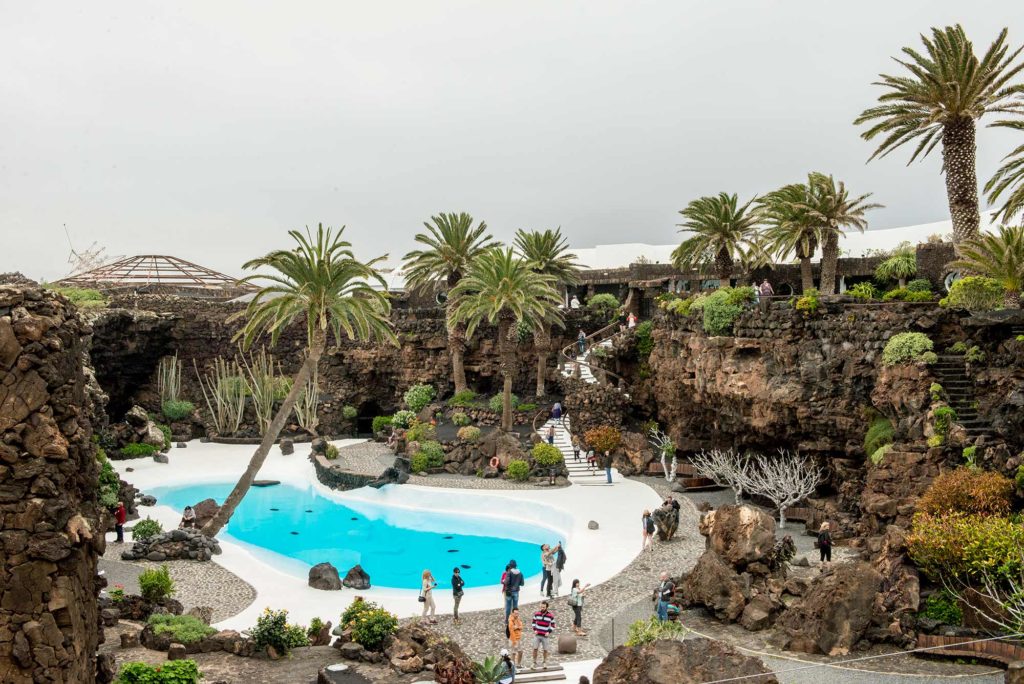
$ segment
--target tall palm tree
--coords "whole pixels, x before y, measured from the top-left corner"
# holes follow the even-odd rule
[[[871,193],[851,198],[843,182],[836,182],[832,176],[813,171],[809,176],[809,203],[806,205],[809,219],[822,234],[822,256],[819,289],[822,295],[835,294],[836,273],[839,251],[838,246],[839,238],[846,229],[853,227],[863,232],[868,224],[863,215],[868,210],[883,207],[879,204],[866,202]]]
[[[879,98],[880,105],[865,110],[855,121],[855,125],[872,124],[861,136],[868,141],[880,135],[884,137],[870,159],[884,156],[907,143],[918,141],[910,161],[926,157],[938,143],[942,142],[943,162],[948,202],[953,225],[954,242],[958,244],[977,235],[980,221],[976,172],[976,121],[987,113],[1018,114],[1024,112],[1024,101],[1016,98],[1024,91],[1024,85],[1010,83],[1024,67],[1024,63],[1012,64],[1022,49],[1010,52],[1006,43],[1007,29],[1003,29],[980,60],[962,27],[958,25],[932,29],[932,37],[920,36],[925,49],[923,54],[908,47],[903,48],[904,59],[893,59],[911,73],[901,76],[883,75],[877,84],[887,90]]]
[[[952,263],[951,267],[961,269],[998,280],[1005,289],[1005,305],[1009,308],[1020,308],[1020,300],[1021,292],[1024,287],[1024,226],[999,227],[999,234],[983,233],[961,245],[960,259]]]
[[[823,235],[819,224],[811,220],[808,208],[810,201],[810,182],[787,185],[769,193],[758,201],[758,205],[762,222],[767,226],[762,236],[766,251],[784,261],[794,254],[800,260],[802,287],[805,292],[814,287],[812,259],[818,247],[823,241]]]
[[[292,382],[290,390],[279,408],[247,468],[215,516],[202,530],[208,536],[215,536],[229,520],[249,489],[324,352],[330,333],[339,343],[343,332],[350,339],[387,341],[398,344],[389,319],[390,309],[385,282],[374,266],[385,257],[362,262],[355,258],[349,242],[342,240],[344,226],[336,232],[319,224],[315,234],[293,230],[288,233],[298,246],[290,250],[276,250],[242,265],[247,270],[266,268],[271,272],[250,275],[241,282],[264,283],[241,315],[246,321],[236,336],[244,349],[249,349],[256,340],[267,335],[271,346],[275,345],[284,329],[304,319],[307,330],[307,354]]]
[[[568,244],[558,228],[554,230],[532,231],[521,230],[517,231],[514,242],[515,248],[533,271],[551,276],[555,279],[556,284],[563,287],[578,284],[580,280],[576,254],[568,252]],[[546,392],[546,363],[551,351],[550,345],[551,337],[548,327],[553,321],[534,321],[534,339],[537,356],[536,397],[543,397]]]
[[[515,323],[519,321],[561,320],[560,299],[552,276],[534,271],[527,262],[517,256],[511,248],[495,247],[479,255],[471,264],[468,272],[449,294],[454,303],[449,315],[449,324],[464,323],[468,339],[482,322],[497,326],[503,382],[503,399],[502,430],[510,431],[512,426],[511,396],[515,359],[514,349]]]
[[[1024,143],[1005,156],[1003,164],[986,184],[984,189],[987,194],[987,199],[990,204],[994,204],[1006,193],[1005,200],[1001,207],[993,214],[993,218],[1008,223],[1019,213],[1024,212]],[[1024,121],[1005,121],[994,125],[1000,125],[1024,132]]]
[[[415,235],[415,240],[426,248],[409,252],[404,256],[407,283],[415,291],[431,291],[439,282],[444,280],[450,293],[465,274],[475,258],[491,246],[491,236],[487,234],[486,222],[481,221],[473,228],[474,217],[464,212],[459,213],[443,213],[431,217],[430,222],[424,222],[427,232]],[[449,350],[452,362],[454,390],[460,392],[467,389],[464,361],[466,335],[463,324],[448,325]],[[450,323],[453,305],[450,299],[446,302],[446,315]]]
[[[684,218],[684,223],[678,224],[682,232],[692,232],[693,236],[683,241],[672,253],[673,264],[680,270],[690,270],[713,265],[721,287],[729,286],[735,260],[740,260],[744,252],[752,248],[755,244],[757,213],[750,210],[752,199],[741,206],[736,195],[723,192],[715,196],[705,196],[692,201],[680,213]]]

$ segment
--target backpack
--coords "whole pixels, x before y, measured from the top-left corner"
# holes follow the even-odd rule
[[[651,517],[646,517],[646,530],[648,534],[654,534],[656,530],[656,525]]]

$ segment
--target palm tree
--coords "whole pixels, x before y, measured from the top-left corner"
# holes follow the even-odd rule
[[[580,280],[576,254],[568,253],[568,244],[558,228],[554,230],[532,231],[519,230],[516,234],[514,244],[517,251],[533,271],[553,277],[556,283],[565,286],[578,284]],[[551,337],[547,326],[553,321],[542,321],[534,323],[534,338],[537,355],[536,397],[545,396],[546,365],[549,354]]]
[[[741,260],[744,252],[755,247],[755,229],[758,218],[757,213],[749,210],[753,199],[740,206],[737,195],[723,192],[715,196],[705,196],[690,202],[688,206],[679,212],[685,219],[684,223],[678,224],[682,232],[692,232],[693,236],[683,241],[672,253],[673,264],[680,270],[693,270],[713,263],[721,287],[729,286],[735,260]]]
[[[899,288],[905,288],[907,279],[917,273],[916,249],[908,242],[901,242],[889,256],[876,267],[875,278],[880,281],[889,281],[896,280]]]
[[[961,245],[960,259],[949,265],[953,268],[957,268],[998,280],[1005,289],[1005,304],[1007,308],[1020,308],[1020,297],[1024,284],[1024,226],[1000,227],[998,235],[991,233],[983,233]]]
[[[454,303],[449,315],[449,325],[462,322],[466,327],[466,337],[470,337],[482,322],[497,326],[503,381],[503,401],[502,430],[509,431],[512,426],[511,394],[515,359],[513,340],[516,321],[552,320],[561,323],[560,297],[554,286],[555,281],[552,276],[532,270],[529,263],[518,257],[511,248],[495,247],[479,255],[470,266],[469,270],[449,294]]]
[[[431,291],[442,279],[446,283],[449,293],[465,274],[475,258],[491,246],[491,236],[486,234],[487,226],[483,220],[473,227],[473,217],[466,213],[441,213],[423,224],[429,232],[416,234],[415,240],[426,248],[412,251],[404,256],[407,284],[415,291]],[[452,362],[454,391],[458,393],[467,389],[464,361],[466,335],[462,324],[448,326],[449,350]],[[451,321],[452,304],[450,298],[446,304],[446,317]]]
[[[823,237],[819,224],[811,221],[808,208],[810,201],[810,183],[798,183],[784,186],[770,193],[760,200],[758,206],[761,218],[767,227],[762,236],[766,251],[784,261],[794,254],[800,261],[801,270],[802,290],[806,292],[814,287],[812,259]]]
[[[871,192],[851,199],[843,181],[836,182],[832,176],[813,171],[809,176],[809,202],[806,206],[809,220],[816,226],[822,237],[822,255],[819,288],[821,294],[826,295],[834,294],[835,289],[836,271],[839,253],[838,244],[840,235],[848,228],[855,228],[863,232],[867,225],[864,215],[867,210],[883,207],[879,204],[866,202]]]
[[[885,135],[870,159],[884,156],[907,143],[918,141],[910,161],[926,157],[941,140],[947,196],[953,225],[954,242],[958,244],[977,235],[980,221],[976,172],[975,122],[987,113],[1020,114],[1024,109],[1024,101],[1015,98],[1024,91],[1024,85],[1009,83],[1024,67],[1024,63],[1013,65],[1021,48],[1010,53],[1006,43],[1007,29],[1003,29],[980,60],[961,25],[932,29],[932,37],[920,36],[925,48],[924,55],[907,46],[901,50],[906,57],[894,60],[909,71],[909,75],[897,76],[883,74],[877,84],[887,90],[879,98],[880,105],[865,110],[855,121],[855,125],[872,123],[861,135],[867,141]]]
[[[993,214],[993,218],[1008,223],[1019,213],[1024,212],[1024,145],[1020,145],[1004,158],[1004,163],[986,184],[985,190],[989,204],[995,204],[1005,192],[1006,198],[1002,206]],[[995,124],[1019,130],[1024,132],[1024,121],[1008,121]]]
[[[245,350],[261,337],[267,334],[271,346],[275,345],[284,329],[304,318],[307,329],[307,353],[283,401],[245,471],[215,516],[203,529],[204,535],[214,536],[222,529],[246,494],[292,411],[297,399],[315,370],[326,347],[329,332],[339,343],[343,331],[349,339],[386,341],[398,344],[389,319],[390,307],[385,282],[375,267],[382,257],[363,263],[355,258],[349,242],[342,240],[344,226],[336,233],[319,223],[316,233],[288,231],[297,246],[291,250],[276,250],[244,264],[243,269],[250,270],[267,267],[271,272],[250,275],[241,282],[264,283],[242,314],[246,321],[236,336]]]

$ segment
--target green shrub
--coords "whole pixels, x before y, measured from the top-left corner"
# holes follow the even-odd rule
[[[545,442],[541,442],[534,445],[531,452],[532,457],[537,464],[543,467],[553,467],[563,462],[563,456],[560,450],[556,447]]]
[[[846,291],[846,294],[857,299],[864,301],[869,301],[873,299],[877,296],[877,292],[873,284],[869,282],[862,282],[854,285]]]
[[[933,350],[933,343],[926,334],[915,332],[898,333],[890,338],[885,347],[882,356],[884,364],[888,366],[910,363],[924,360],[922,355]]]
[[[313,617],[307,629],[307,634],[310,640],[316,637],[323,628],[325,623],[318,617]]]
[[[1024,464],[1018,465],[1015,475],[1015,483],[1018,489],[1024,490]]]
[[[392,417],[388,416],[377,416],[372,419],[371,429],[374,434],[379,434],[383,432],[392,425]]]
[[[931,283],[928,279],[921,278],[915,279],[907,283],[906,289],[912,292],[926,292],[931,293],[932,291]]]
[[[398,620],[396,616],[382,608],[374,607],[360,613],[352,623],[352,639],[369,651],[379,651],[388,639],[397,630]]]
[[[975,363],[975,364],[984,362],[986,358],[986,354],[977,346],[971,346],[966,352],[964,356],[965,360],[970,363]]]
[[[932,382],[929,389],[931,399],[934,403],[942,400],[944,395],[944,390],[942,386],[938,383]]]
[[[530,412],[538,410],[538,405],[535,403],[521,403],[516,406],[516,410],[522,412]]]
[[[395,427],[404,429],[409,427],[415,417],[415,413],[408,410],[399,410],[391,417],[391,424]]]
[[[98,290],[89,288],[65,287],[59,287],[46,285],[45,288],[58,293],[65,297],[79,308],[85,309],[92,308],[102,308],[107,306],[107,301],[103,294]]]
[[[427,456],[418,452],[410,458],[410,469],[413,474],[425,472],[430,468]]]
[[[885,457],[893,447],[892,443],[888,443],[881,446],[870,454],[870,459],[873,465],[879,465],[883,462]]]
[[[120,488],[120,479],[102,448],[97,448],[96,457],[100,464],[99,487],[99,497],[101,505],[106,508],[110,508],[116,505]]]
[[[154,536],[163,532],[162,525],[157,521],[147,517],[146,519],[136,522],[132,530],[132,540],[146,540]]]
[[[286,655],[294,648],[308,645],[308,636],[305,628],[300,625],[292,625],[287,622],[288,611],[283,609],[276,612],[267,607],[258,618],[255,626],[250,629],[250,637],[258,648],[272,647],[281,655]]]
[[[354,419],[358,416],[358,410],[356,407],[349,405],[345,405],[342,409],[342,417],[346,420],[350,421]]]
[[[973,470],[976,466],[977,451],[978,447],[974,445],[963,448],[962,455],[966,467]]]
[[[514,459],[509,462],[506,469],[506,476],[510,479],[516,481],[525,481],[529,479],[530,473],[530,468],[526,461],[521,459]]]
[[[491,397],[488,403],[488,407],[492,412],[499,413],[503,412],[503,395],[500,393]],[[513,410],[516,410],[521,400],[513,393],[511,396],[511,406]]]
[[[949,430],[953,424],[957,421],[958,417],[956,411],[951,407],[943,406],[935,409],[933,413],[935,431],[944,436],[948,435]]]
[[[795,301],[794,308],[806,318],[807,318],[817,313],[820,307],[820,297],[818,289],[814,288],[810,288],[804,292],[804,294]]]
[[[1024,546],[1024,526],[1000,516],[970,514],[955,512],[938,515],[915,513],[911,532],[907,538],[909,556],[926,576],[933,581],[977,579],[985,573],[1007,580],[1020,578],[1022,556],[1021,551]]]
[[[435,426],[428,422],[414,419],[411,424],[406,433],[406,440],[410,442],[414,441],[420,442],[436,439],[436,430]]]
[[[153,627],[156,634],[171,634],[172,641],[183,644],[189,644],[198,642],[207,637],[214,634],[218,631],[196,617],[188,615],[152,614],[147,621],[147,624]]]
[[[929,291],[913,291],[908,288],[898,288],[886,292],[882,297],[882,301],[928,302],[932,300],[934,295]]]
[[[864,451],[866,456],[872,457],[882,446],[893,443],[895,436],[894,426],[888,418],[879,414],[875,413],[871,419],[864,440]]]
[[[754,294],[751,288],[726,288],[719,289],[707,296],[703,303],[703,327],[706,333],[713,336],[723,335],[731,333],[734,321],[744,311],[744,303],[753,300]]]
[[[444,466],[444,451],[442,446],[438,441],[423,441],[416,455],[421,455],[427,459],[427,463],[430,468],[438,468]]]
[[[350,627],[353,622],[360,616],[380,607],[376,604],[368,601],[358,596],[343,612],[339,624],[344,629]]]
[[[584,437],[586,444],[590,447],[594,449],[596,453],[602,453],[614,451],[621,444],[622,434],[618,429],[610,426],[600,426],[586,431]]]
[[[926,443],[929,448],[935,448],[943,446],[945,443],[945,437],[941,434],[934,434],[926,440]]]
[[[339,456],[339,451],[337,446],[333,444],[328,444],[325,451],[325,458],[329,460],[336,460]]]
[[[938,362],[938,357],[936,353],[932,351],[928,351],[921,355],[920,360],[923,363],[927,365],[932,365]]]
[[[409,388],[404,395],[404,401],[407,407],[412,411],[417,413],[427,406],[434,398],[436,393],[433,385],[423,384],[416,384]]]
[[[165,450],[170,449],[172,442],[172,433],[168,425],[158,424],[155,426],[160,430],[163,435],[164,439],[164,443],[163,448]]]
[[[159,450],[152,445],[139,442],[127,444],[118,451],[122,458],[136,458],[152,456]]]
[[[634,330],[634,334],[636,338],[636,347],[639,360],[647,359],[653,350],[654,342],[652,330],[653,326],[652,321],[648,320],[638,324]]]
[[[978,515],[1006,516],[1010,513],[1015,483],[998,472],[963,467],[940,473],[932,482],[916,503],[916,511],[933,515],[943,515],[949,513],[960,513]]]
[[[156,666],[141,662],[129,662],[121,665],[115,684],[199,684],[201,677],[197,664],[193,659],[168,661]]]
[[[587,305],[588,308],[595,311],[611,313],[619,308],[620,304],[618,300],[614,295],[606,293],[601,293],[595,295],[588,300]]]
[[[948,295],[939,302],[944,306],[971,311],[988,311],[1001,308],[1004,301],[1004,288],[998,280],[980,276],[967,276],[958,280],[950,287]]]
[[[656,615],[652,617],[635,621],[629,626],[625,645],[631,647],[640,646],[660,640],[680,640],[687,634],[687,630],[680,622],[668,621],[660,621]]]
[[[170,400],[162,403],[161,410],[164,417],[171,421],[179,421],[187,418],[192,415],[195,408],[193,403],[185,400]]]
[[[470,425],[471,420],[467,414],[463,412],[457,412],[452,415],[451,419],[453,424],[458,427],[462,427]]]
[[[958,341],[949,348],[950,352],[954,354],[958,354],[962,355],[966,353],[968,349],[968,344],[964,341]]]
[[[455,407],[468,407],[473,405],[477,396],[475,392],[467,389],[456,393],[447,401],[448,406]]]
[[[937,621],[943,625],[959,626],[962,622],[962,612],[956,597],[944,590],[931,595],[925,600],[923,609],[919,612],[919,616]]]
[[[159,602],[175,593],[175,584],[166,565],[145,570],[137,577],[142,597],[151,602]]]
[[[458,439],[468,442],[475,442],[480,438],[481,434],[480,428],[473,426],[463,426],[457,432]]]
[[[664,311],[670,314],[678,316],[688,316],[691,312],[694,303],[699,297],[703,297],[703,295],[695,297],[678,298],[664,301],[660,306]]]

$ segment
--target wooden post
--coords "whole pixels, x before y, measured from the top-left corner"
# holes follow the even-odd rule
[[[1024,684],[1024,661],[1015,661],[1010,663],[1005,673],[1004,678],[1005,684]]]

